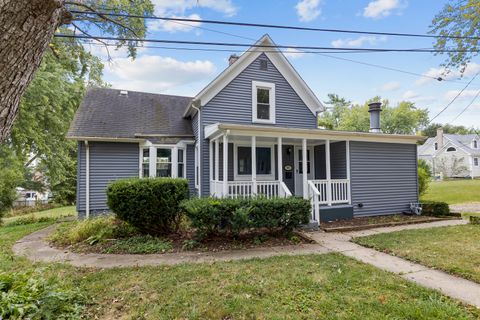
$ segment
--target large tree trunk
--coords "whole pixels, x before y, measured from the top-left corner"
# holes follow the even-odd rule
[[[19,107],[20,99],[38,67],[57,27],[69,17],[63,6],[64,0],[0,0],[0,142],[4,141],[9,135]]]

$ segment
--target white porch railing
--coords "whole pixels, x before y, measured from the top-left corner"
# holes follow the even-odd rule
[[[320,195],[318,195],[319,199],[318,200],[320,204],[325,204],[329,205],[334,204],[342,204],[350,202],[350,179],[333,179],[331,180],[309,180],[315,187],[319,191]]]
[[[227,181],[227,192],[226,197],[237,198],[244,198],[254,196],[263,196],[268,198],[283,197],[290,197],[292,194],[284,182],[276,181]],[[223,189],[224,181],[211,181],[211,195],[218,197],[223,197]]]
[[[319,211],[320,204],[320,200],[322,196],[321,192],[318,190],[317,185],[322,187],[322,184],[314,184],[311,180],[307,182],[308,184],[308,197],[310,198],[312,205],[312,214],[311,221],[315,221],[319,222],[320,220],[319,216],[320,214],[320,209]]]

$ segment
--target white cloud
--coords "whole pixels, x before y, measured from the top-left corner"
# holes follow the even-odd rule
[[[402,96],[403,99],[406,100],[411,100],[419,97],[420,95],[412,90],[407,90],[407,92],[406,90]]]
[[[461,100],[470,99],[474,98],[477,94],[478,92],[478,90],[464,90],[461,94],[457,99],[457,101]],[[456,97],[459,93],[462,90],[450,90],[446,92],[444,96],[445,98],[446,99],[450,101]]]
[[[172,33],[179,32],[187,32],[192,30],[192,29],[201,25],[201,22],[186,22],[158,20],[148,22],[148,27],[150,31],[163,31]],[[183,18],[199,20],[202,18],[197,14],[192,14],[188,16],[170,16],[173,18]]]
[[[436,97],[430,96],[425,96],[418,93],[412,90],[408,90],[403,93],[402,98],[403,100],[410,101],[418,103],[424,102],[422,103],[429,103],[438,100]]]
[[[155,12],[158,14],[172,14],[183,15],[186,10],[197,8],[205,8],[213,10],[222,13],[226,16],[232,16],[236,14],[239,9],[233,4],[231,0],[167,0],[153,0],[155,7]]]
[[[382,85],[381,90],[384,91],[393,91],[398,89],[402,86],[401,85],[398,81],[391,81]]]
[[[392,14],[393,11],[401,8],[404,6],[400,0],[374,0],[369,2],[369,4],[364,8],[363,15],[364,17],[377,19],[378,18],[386,17]]]
[[[288,48],[284,50],[284,54],[287,58],[294,59],[300,58],[304,56],[306,53],[300,50],[293,48]]]
[[[313,20],[317,18],[321,13],[320,4],[321,6],[321,1],[319,0],[300,0],[295,7],[300,21],[304,22],[308,22]]]
[[[443,79],[449,80],[462,77],[460,70],[453,70],[448,73],[447,74],[445,68],[430,68],[427,72],[423,73],[424,77],[422,77],[415,82],[417,85],[421,85],[432,82],[437,80],[433,79],[432,77],[436,78],[440,77]],[[465,69],[463,75],[465,77],[472,76],[480,72],[480,64],[474,63],[470,63]]]
[[[379,36],[381,37],[373,36],[361,36],[358,38],[354,39],[350,38],[344,39],[338,39],[331,42],[331,45],[336,48],[343,47],[362,47],[364,44],[375,45],[381,42],[385,42],[388,38],[385,36]]]
[[[190,85],[213,75],[215,71],[215,65],[210,61],[206,60],[184,61],[180,61],[170,57],[165,57],[153,55],[143,55],[134,60],[127,58],[122,58],[116,59],[113,63],[106,65],[106,76],[112,80],[109,81],[115,88],[158,93],[167,91],[178,86],[186,85]]]

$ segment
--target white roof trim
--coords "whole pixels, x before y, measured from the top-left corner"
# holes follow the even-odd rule
[[[386,134],[359,132],[338,131],[319,129],[303,129],[272,126],[249,125],[245,125],[221,123],[217,123],[204,127],[205,138],[210,138],[215,136],[222,132],[232,135],[254,136],[261,137],[277,137],[303,139],[322,139],[338,140],[361,141],[400,143],[410,144],[414,144],[425,139],[425,137],[412,135]]]
[[[269,35],[265,35],[254,45],[265,45],[273,47],[259,47],[253,46],[240,56],[238,60],[227,68],[221,73],[206,87],[199,93],[195,97],[192,103],[199,102],[202,107],[216,96],[219,92],[233,80],[254,61],[263,53],[266,55],[314,115],[318,112],[325,110],[324,106],[290,63],[281,51],[275,45]],[[191,115],[193,111],[190,105],[185,112],[184,116]]]

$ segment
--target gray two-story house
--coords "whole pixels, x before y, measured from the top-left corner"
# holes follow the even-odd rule
[[[77,211],[82,218],[107,211],[105,188],[109,182],[125,177],[180,177],[188,179],[192,195],[219,197],[246,197],[258,195],[269,197],[301,196],[312,201],[312,223],[346,217],[391,214],[408,210],[410,203],[418,202],[417,163],[417,143],[422,137],[410,135],[393,135],[381,133],[379,127],[380,104],[372,104],[369,111],[371,115],[371,133],[322,130],[317,127],[317,115],[325,110],[323,105],[281,52],[277,50],[269,35],[264,36],[240,57],[231,56],[228,67],[195,97],[186,97],[99,88],[89,90],[72,123],[68,137],[78,141]]]

